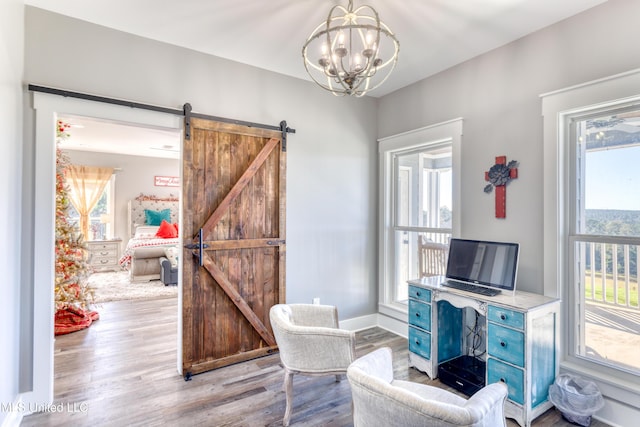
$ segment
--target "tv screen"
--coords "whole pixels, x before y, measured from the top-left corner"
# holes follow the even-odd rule
[[[450,243],[446,278],[503,290],[515,291],[519,249],[519,243],[509,243],[459,239],[453,238]]]

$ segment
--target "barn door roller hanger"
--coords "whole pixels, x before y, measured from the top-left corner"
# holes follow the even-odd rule
[[[280,122],[279,126],[276,126],[244,121],[232,119],[223,118],[207,115],[192,112],[192,107],[189,103],[185,103],[183,107],[183,114],[185,118],[185,139],[189,140],[191,135],[191,122],[190,120],[192,117],[221,122],[228,123],[250,127],[280,131],[282,134],[282,151],[286,151],[286,142],[288,133],[295,133],[295,130],[287,126],[287,122],[284,120]]]

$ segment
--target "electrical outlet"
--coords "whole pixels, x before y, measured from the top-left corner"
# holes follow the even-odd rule
[[[313,300],[313,304],[316,305],[320,305],[320,298],[318,297],[314,297]]]

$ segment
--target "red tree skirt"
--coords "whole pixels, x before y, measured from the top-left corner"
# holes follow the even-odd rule
[[[54,321],[54,332],[56,336],[66,334],[87,328],[95,321],[99,319],[99,313],[96,311],[89,311],[78,308],[70,307],[64,308],[56,311]]]

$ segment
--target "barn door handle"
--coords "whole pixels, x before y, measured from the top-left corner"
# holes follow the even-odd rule
[[[185,248],[194,250],[198,250],[199,266],[203,266],[204,263],[203,258],[203,253],[204,249],[209,247],[209,245],[203,243],[203,231],[202,227],[199,231],[198,236],[198,243],[187,244],[183,246],[185,247]]]
[[[268,246],[269,245],[277,245],[284,244],[285,242],[285,240],[270,240],[266,242]]]

